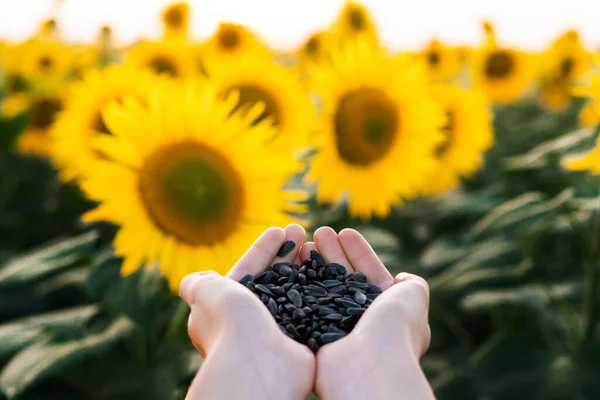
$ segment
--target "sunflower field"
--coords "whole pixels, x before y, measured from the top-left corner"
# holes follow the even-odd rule
[[[115,47],[110,26],[102,27],[95,44],[76,45],[62,41],[56,20],[43,21],[34,37],[19,43],[0,40],[0,399],[182,399],[202,360],[187,336],[188,307],[178,297],[179,282],[189,273],[209,269],[224,274],[266,228],[296,222],[313,231],[324,224],[338,230],[352,226],[365,235],[391,272],[410,271],[426,278],[431,288],[432,344],[421,364],[439,400],[563,399],[584,400],[600,399],[600,178],[600,147],[595,149],[600,120],[600,55],[585,47],[576,31],[560,32],[544,51],[532,52],[504,45],[491,23],[483,21],[480,46],[450,46],[437,39],[418,52],[393,52],[380,43],[377,26],[365,6],[347,1],[327,30],[315,32],[293,53],[273,50],[246,26],[223,22],[209,39],[200,41],[190,36],[190,5],[174,2],[162,12],[163,38],[144,40],[124,48]]]

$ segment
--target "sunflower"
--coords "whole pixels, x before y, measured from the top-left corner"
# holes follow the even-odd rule
[[[305,67],[313,63],[321,62],[325,58],[329,48],[330,47],[328,34],[324,31],[320,31],[314,33],[307,38],[304,43],[300,46],[296,52],[298,57],[298,62],[301,67]]]
[[[353,1],[347,1],[341,9],[337,18],[334,22],[330,29],[330,33],[341,43],[349,39],[354,39],[359,36],[363,38],[362,40],[369,40],[375,43],[378,41],[378,35],[375,23],[367,9],[362,5]]]
[[[67,46],[59,42],[33,39],[23,44],[20,48],[21,54],[19,58],[20,64],[15,73],[27,80],[37,87],[50,87],[67,78],[73,69],[74,54],[72,50]]]
[[[101,111],[106,104],[115,100],[119,101],[125,96],[132,96],[142,101],[148,97],[156,79],[150,71],[142,71],[122,65],[114,65],[101,70],[87,70],[82,80],[72,85],[64,110],[60,115],[51,133],[52,143],[52,153],[55,163],[61,170],[61,175],[65,180],[76,179],[82,176],[89,161],[98,158],[99,154],[92,146],[92,139],[99,135],[108,135],[113,134],[106,125],[102,117]]]
[[[185,39],[189,36],[190,20],[190,5],[186,2],[177,2],[169,5],[161,14],[164,32],[164,37],[167,39]]]
[[[22,58],[24,53],[23,48],[23,44],[9,44],[7,43],[0,48],[0,63],[2,66],[2,88],[9,94],[24,92],[28,91],[30,88],[30,83],[24,75]]]
[[[359,40],[331,53],[331,63],[316,64],[311,72],[312,88],[322,99],[322,112],[319,118],[315,141],[317,152],[312,161],[308,176],[308,182],[317,184],[317,200],[324,202],[336,202],[346,195],[350,213],[361,218],[368,218],[373,215],[386,216],[390,211],[390,206],[397,204],[404,198],[415,196],[435,161],[433,155],[434,149],[443,139],[440,129],[444,123],[442,109],[428,97],[425,79],[420,72],[409,65],[399,65],[391,60],[383,49],[374,46],[367,40]]]
[[[200,56],[204,59],[233,59],[250,54],[256,56],[271,56],[271,53],[267,46],[261,42],[255,34],[243,25],[223,22],[219,26],[217,30],[200,48]]]
[[[175,78],[183,78],[192,76],[198,72],[192,52],[192,49],[184,43],[176,43],[169,41],[144,41],[132,47],[127,53],[125,61],[126,64],[139,69],[148,69],[158,74],[166,75]]]
[[[301,83],[300,76],[293,70],[279,64],[269,58],[249,56],[230,60],[221,60],[213,66],[208,64],[209,77],[218,89],[223,97],[227,97],[232,91],[238,92],[240,99],[237,109],[244,113],[251,112],[253,106],[258,102],[263,103],[265,107],[262,113],[256,116],[254,123],[258,124],[266,119],[276,127],[275,131],[283,144],[291,150],[300,149],[308,144],[308,137],[313,125],[314,115],[314,109],[311,103],[308,92]]]
[[[591,55],[584,47],[577,32],[572,30],[566,32],[554,41],[554,42],[542,57],[540,84],[542,99],[545,105],[552,110],[561,110],[570,104],[571,97],[570,90],[571,86],[579,80],[585,73],[589,71],[592,65],[592,60]]]
[[[56,119],[58,114],[64,107],[64,90],[52,90],[45,92],[15,93],[2,100],[2,110],[1,114],[6,117],[14,117],[25,113],[29,115],[28,123],[23,132],[19,135],[16,145],[17,150],[23,153],[35,154],[44,156],[48,156],[50,147],[49,131]]]
[[[442,193],[453,188],[459,184],[461,176],[468,176],[474,173],[481,165],[483,161],[483,152],[493,145],[492,117],[483,94],[473,90],[466,90],[452,86],[435,89],[435,98],[443,104],[446,115],[446,123],[442,129],[445,139],[434,151],[437,162],[435,168],[430,175],[423,190],[425,194],[434,195]]]
[[[237,96],[233,94],[222,101],[217,89],[207,82],[195,81],[186,83],[163,79],[144,105],[127,96],[122,103],[113,102],[106,107],[104,117],[114,136],[100,136],[94,145],[107,157],[95,160],[81,185],[91,199],[101,202],[99,206],[84,217],[88,221],[106,220],[121,226],[114,242],[116,253],[125,258],[121,271],[125,275],[156,261],[175,292],[183,276],[195,271],[210,269],[225,273],[266,227],[283,225],[295,220],[287,212],[304,212],[306,207],[296,202],[305,198],[305,193],[284,191],[282,187],[291,175],[297,172],[300,164],[292,160],[289,152],[265,143],[275,132],[267,123],[254,124],[254,118],[263,111],[258,105],[247,116],[232,112],[237,106]]]
[[[418,56],[418,60],[425,65],[433,81],[440,82],[446,81],[457,74],[461,66],[461,54],[456,49],[445,46],[444,44],[437,40],[432,40]]]
[[[494,31],[490,24],[484,24],[489,37],[486,45],[473,53],[472,68],[471,72],[474,86],[483,90],[491,101],[495,103],[508,103],[518,98],[524,93],[528,86],[535,70],[533,61],[528,54],[517,50],[501,46],[496,43]]]

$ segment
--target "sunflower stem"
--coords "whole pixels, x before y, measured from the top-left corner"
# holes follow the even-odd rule
[[[182,326],[186,325],[190,310],[189,306],[181,299],[173,315],[165,336],[167,340],[175,338],[179,334],[182,329]]]
[[[593,340],[598,320],[598,260],[600,253],[600,203],[594,214],[594,221],[592,227],[592,233],[587,256],[585,262],[585,282],[584,313],[584,327],[583,344],[586,345]]]

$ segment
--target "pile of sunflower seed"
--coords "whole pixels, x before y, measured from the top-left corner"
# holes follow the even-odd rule
[[[363,313],[382,291],[378,286],[368,283],[365,275],[361,272],[356,272],[346,275],[346,267],[336,263],[326,263],[321,255],[314,250],[310,252],[310,260],[305,260],[300,265],[284,262],[280,262],[268,267],[265,271],[255,276],[248,274],[239,281],[258,296],[267,307],[284,333],[295,340],[308,346],[315,354],[319,347],[342,338],[352,330]],[[287,241],[282,246],[277,255],[283,257],[291,252],[295,246],[294,241]]]

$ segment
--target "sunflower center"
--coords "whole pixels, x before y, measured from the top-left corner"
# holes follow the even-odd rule
[[[456,123],[455,118],[456,120],[455,114],[453,110],[449,109],[450,110],[446,110],[446,123],[441,129],[444,136],[444,140],[435,150],[435,154],[437,158],[442,157],[451,146],[452,144],[455,126]]]
[[[320,42],[318,37],[316,36],[312,36],[308,41],[305,46],[305,51],[309,54],[313,55],[319,52]]]
[[[513,58],[509,52],[503,51],[495,51],[490,54],[485,65],[485,71],[486,75],[490,78],[502,78],[506,77],[512,73],[514,66],[514,62]]]
[[[191,245],[212,245],[225,239],[236,229],[242,218],[243,195],[242,186],[238,175],[229,162],[217,151],[197,142],[187,141],[172,144],[157,151],[149,157],[140,171],[139,190],[143,204],[150,218],[163,233],[174,237],[181,242]]]
[[[178,71],[177,67],[173,61],[168,57],[163,55],[159,55],[150,60],[149,64],[147,65],[151,68],[157,73],[159,74],[163,73],[168,75],[172,77],[178,77]]]
[[[349,92],[340,98],[334,117],[337,150],[341,158],[350,164],[360,166],[367,166],[383,158],[389,150],[397,136],[399,127],[399,116],[392,100],[382,91],[372,88],[361,88]]]
[[[8,92],[12,93],[23,92],[28,89],[28,85],[27,81],[23,76],[16,74],[5,75],[5,85]]]
[[[240,45],[241,39],[240,34],[237,29],[230,27],[226,27],[221,29],[218,36],[218,42],[220,46],[224,49],[228,51],[232,51]]]
[[[33,128],[44,130],[50,127],[54,121],[58,112],[62,110],[62,103],[59,99],[53,98],[44,98],[34,102],[31,107],[30,112],[31,118],[30,123]]]
[[[234,90],[239,91],[239,102],[234,111],[246,109],[250,107],[258,102],[262,102],[265,106],[265,107],[261,114],[253,121],[253,125],[257,124],[269,117],[271,117],[275,126],[279,125],[281,122],[281,115],[278,103],[274,97],[262,88],[252,85],[238,85],[230,88],[230,91]]]
[[[350,27],[355,31],[360,31],[364,29],[366,24],[364,14],[361,10],[357,9],[353,9],[348,12],[348,19]]]
[[[565,79],[569,77],[573,70],[575,65],[574,59],[570,57],[566,57],[561,63],[560,65],[559,74],[560,78]]]
[[[170,8],[165,14],[165,22],[171,27],[175,28],[180,27],[183,23],[183,16],[181,10],[178,8]]]
[[[52,68],[53,64],[53,61],[51,57],[47,56],[43,56],[38,60],[38,64],[41,69],[45,71],[46,71]]]
[[[434,67],[438,65],[440,61],[440,55],[438,51],[432,50],[434,51],[430,51],[427,55],[427,60],[430,66]]]

